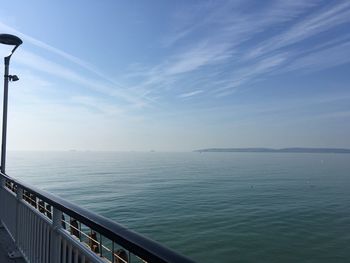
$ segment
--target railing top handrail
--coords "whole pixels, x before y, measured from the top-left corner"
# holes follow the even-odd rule
[[[194,261],[183,256],[168,248],[133,231],[128,229],[121,225],[109,219],[81,207],[55,195],[42,190],[20,181],[0,172],[1,176],[6,179],[17,185],[23,189],[32,193],[44,201],[94,230],[113,241],[119,244],[134,254],[145,260],[150,262],[187,263],[194,263]]]

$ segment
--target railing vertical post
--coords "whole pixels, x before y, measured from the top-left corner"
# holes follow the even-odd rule
[[[5,185],[6,180],[2,175],[1,177],[1,187],[4,187]]]
[[[16,223],[15,232],[16,230],[14,237],[15,235],[15,240],[17,248],[19,248],[19,237],[20,233],[19,229],[20,225],[20,203],[23,198],[23,189],[19,186],[17,186],[17,190],[16,211]]]
[[[60,261],[61,252],[60,235],[58,231],[62,228],[62,221],[61,223],[62,217],[62,212],[56,208],[54,206],[53,208],[53,216],[51,229],[50,248],[50,262],[55,263],[59,263]]]
[[[3,192],[5,187],[6,181],[4,177],[2,176],[1,175],[0,184],[0,223],[2,227],[3,223],[3,221],[2,223],[4,212],[5,214],[5,209],[4,205],[5,207]]]

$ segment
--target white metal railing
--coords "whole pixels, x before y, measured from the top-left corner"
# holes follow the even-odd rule
[[[76,240],[70,235],[68,231],[64,230],[61,223],[62,212],[54,208],[53,211],[53,220],[51,221],[46,216],[42,214],[31,205],[23,200],[23,189],[17,187],[16,194],[5,186],[4,180],[2,180],[0,207],[0,215],[2,223],[16,244],[16,246],[27,262],[44,263],[49,262],[55,263],[61,262],[74,263],[97,262],[106,262],[106,260],[93,253],[89,248]]]
[[[27,262],[34,263],[99,263],[103,262],[120,263],[127,263],[131,262],[150,263],[162,262],[167,263],[193,263],[195,262],[178,254],[156,243],[109,220],[43,191],[22,183],[0,172],[0,221],[15,242],[18,252]]]

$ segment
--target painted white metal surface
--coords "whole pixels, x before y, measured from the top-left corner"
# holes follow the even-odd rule
[[[81,242],[77,238],[73,236],[66,230],[62,228],[62,212],[54,208],[53,213],[52,220],[45,216],[27,202],[23,201],[23,189],[17,188],[15,193],[5,186],[4,178],[1,183],[0,192],[0,216],[1,222],[15,243],[18,250],[27,262],[34,263],[93,263],[106,262],[106,260],[91,251],[88,246]]]

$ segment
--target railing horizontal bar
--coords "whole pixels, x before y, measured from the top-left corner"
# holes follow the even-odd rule
[[[74,229],[78,231],[78,232],[86,237],[95,243],[99,245],[100,245],[100,242],[94,239],[84,232],[70,224],[70,223],[64,220],[60,220],[65,223],[69,226],[69,227]],[[108,251],[111,252],[111,250],[107,247],[102,244],[101,243],[102,248],[103,248]],[[65,231],[69,232],[68,230]],[[71,234],[72,235],[74,236],[75,235]],[[82,242],[81,240],[80,242]]]
[[[7,175],[0,172],[1,176],[25,190],[35,195],[48,204],[65,213],[111,240],[117,243],[144,260],[156,263],[160,262],[169,263],[194,263],[194,261],[183,256],[170,249],[165,247],[160,244],[126,228],[119,224],[111,220],[87,210],[79,206],[65,200],[55,195],[46,192],[37,188],[21,182],[16,179],[12,178]]]
[[[45,210],[45,212],[52,214],[52,212],[44,207],[45,206],[40,205],[38,201],[38,209],[39,207]],[[32,199],[28,196],[26,194],[22,195],[27,199],[33,202],[37,202],[36,201]]]

